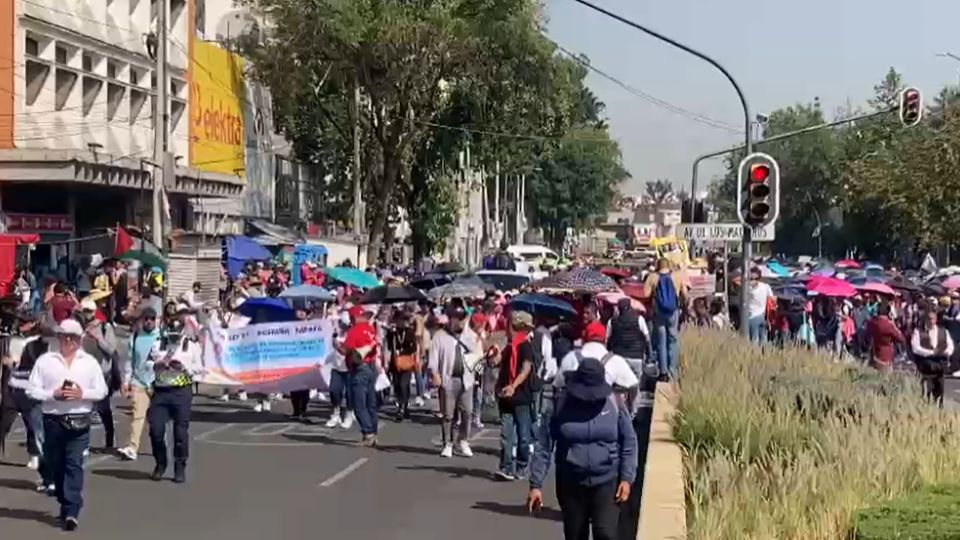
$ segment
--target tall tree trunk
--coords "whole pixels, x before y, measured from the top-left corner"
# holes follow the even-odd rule
[[[376,200],[372,202],[374,213],[369,232],[368,257],[368,264],[373,265],[379,260],[380,250],[382,243],[384,230],[389,213],[389,206],[394,188],[400,172],[401,158],[398,152],[394,152],[384,148],[383,153],[383,174],[382,181],[376,193]]]

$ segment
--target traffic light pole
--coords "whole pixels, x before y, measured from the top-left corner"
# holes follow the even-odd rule
[[[703,60],[722,73],[734,88],[741,102],[744,114],[745,138],[745,147],[747,154],[752,153],[752,139],[750,113],[748,102],[739,84],[725,67],[708,55],[630,20],[604,9],[585,0],[574,0],[578,3],[671,45]],[[746,276],[749,270],[750,254],[750,229],[745,227],[743,235],[742,255],[742,276]],[[747,289],[741,280],[741,334],[748,336],[747,319],[747,304],[748,300]]]

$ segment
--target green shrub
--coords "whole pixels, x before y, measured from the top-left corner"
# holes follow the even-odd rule
[[[960,439],[960,418],[954,413],[941,411],[921,398],[916,380],[909,376],[881,375],[873,371],[839,364],[820,354],[803,349],[761,350],[728,333],[689,331],[681,337],[680,399],[673,421],[674,435],[684,450],[688,509],[688,537],[692,540],[722,539],[833,540],[848,538],[855,511],[931,484],[960,483],[960,455],[954,443]]]
[[[928,487],[881,505],[858,512],[855,517],[855,530],[853,535],[855,540],[953,540],[960,539],[960,485]]]

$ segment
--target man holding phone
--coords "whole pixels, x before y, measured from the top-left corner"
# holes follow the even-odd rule
[[[69,317],[63,320],[56,328],[59,351],[45,353],[38,358],[29,377],[27,391],[30,397],[41,402],[45,439],[41,474],[46,485],[54,485],[57,499],[60,505],[59,519],[64,530],[73,531],[78,527],[78,519],[83,503],[83,454],[89,444],[90,417],[96,403],[107,395],[107,388],[100,365],[95,358],[81,349],[81,340],[85,332],[79,322]]]

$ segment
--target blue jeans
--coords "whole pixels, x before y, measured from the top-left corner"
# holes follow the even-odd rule
[[[375,370],[371,365],[364,363],[352,374],[352,391],[354,400],[353,409],[362,435],[376,435],[378,431],[378,401],[375,386],[377,375]]]
[[[353,409],[352,388],[349,372],[345,372],[332,370],[330,376],[330,384],[329,389],[331,404],[334,408],[342,408],[348,411]]]
[[[675,379],[678,361],[678,334],[679,312],[676,311],[670,315],[655,314],[653,320],[653,331],[654,349],[657,359],[660,375],[667,375]]]
[[[89,446],[89,429],[78,431],[70,431],[63,426],[59,417],[51,415],[43,415],[43,421],[45,440],[43,464],[41,472],[46,485],[54,484],[57,498],[60,505],[60,518],[78,517],[83,505],[82,493],[84,481],[84,462],[83,453]]]
[[[41,408],[40,402],[29,398],[24,390],[19,388],[11,388],[15,407],[22,417],[25,428],[27,440],[26,442],[28,454],[32,456],[43,456],[44,438],[43,416]]]
[[[422,398],[425,396],[425,380],[424,371],[425,367],[420,367],[422,368],[414,370],[414,375],[416,390],[416,396]]]
[[[530,459],[530,445],[532,441],[532,426],[531,407],[527,405],[515,405],[500,408],[501,427],[500,440],[501,446],[500,463],[499,467],[501,472],[512,475],[525,475]]]
[[[748,318],[748,327],[749,339],[751,343],[760,344],[766,344],[768,339],[767,332],[766,320],[764,316],[759,316],[755,317]]]
[[[189,427],[192,404],[192,392],[190,387],[178,388],[155,388],[147,414],[147,420],[149,424],[149,435],[151,443],[153,456],[158,467],[165,468],[168,462],[168,457],[166,441],[166,425],[169,420],[173,422],[173,437],[174,443],[173,454],[175,466],[179,468],[184,467],[189,455]]]

